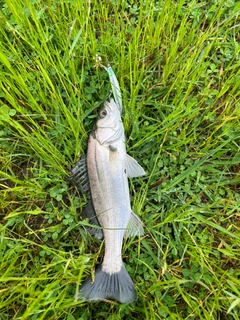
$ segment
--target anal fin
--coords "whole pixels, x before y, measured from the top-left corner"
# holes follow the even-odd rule
[[[133,212],[131,212],[131,215],[128,223],[127,228],[125,232],[125,237],[128,238],[128,237],[144,235],[144,225],[138,216]]]

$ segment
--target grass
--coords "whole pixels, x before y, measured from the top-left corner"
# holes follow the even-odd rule
[[[240,184],[239,166],[240,118],[240,41],[239,24],[240,4],[237,0],[199,2],[195,1],[128,1],[35,1],[7,0],[1,3],[0,32],[0,157],[0,319],[62,319],[66,320],[85,319],[239,319],[240,309],[240,234],[239,230]],[[68,183],[69,172],[79,156],[86,151],[88,137],[100,106],[106,99],[111,87],[105,71],[94,67],[96,54],[100,55],[105,63],[110,62],[119,80],[123,95],[124,111],[123,119],[127,138],[127,150],[147,170],[147,176],[130,180],[132,207],[145,223],[145,235],[142,239],[134,238],[124,242],[123,253],[126,266],[136,285],[139,298],[135,304],[121,305],[115,302],[88,303],[72,299],[80,283],[89,276],[103,256],[103,243],[92,239],[85,229],[88,221],[82,221],[79,214],[86,201],[86,197],[79,197]]]

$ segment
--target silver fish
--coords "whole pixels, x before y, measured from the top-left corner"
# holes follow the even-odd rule
[[[98,300],[111,299],[116,300],[122,303],[128,303],[136,300],[137,296],[134,285],[122,261],[122,246],[123,238],[143,234],[143,225],[139,218],[131,211],[128,182],[128,177],[135,177],[144,175],[145,171],[136,161],[126,153],[124,129],[121,119],[121,110],[112,98],[109,102],[105,102],[103,109],[99,112],[99,116],[94,129],[90,135],[88,146],[87,157],[80,160],[72,171],[72,182],[77,186],[82,183],[82,190],[86,192],[89,187],[90,193],[90,202],[82,214],[84,218],[88,218],[90,223],[97,226],[89,229],[90,233],[94,235],[98,238],[104,236],[105,244],[105,252],[102,264],[96,269],[94,279],[89,278],[82,286],[76,297],[77,299],[92,300]],[[89,180],[89,186],[86,180],[87,175]]]

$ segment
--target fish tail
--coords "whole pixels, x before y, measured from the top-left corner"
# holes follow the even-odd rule
[[[120,271],[115,273],[110,274],[103,271],[101,265],[96,269],[95,273],[94,282],[91,278],[87,279],[80,289],[79,293],[75,297],[76,299],[89,300],[89,301],[110,299],[118,301],[121,303],[128,303],[132,302],[137,299],[136,291],[133,283],[127,271],[123,264]]]

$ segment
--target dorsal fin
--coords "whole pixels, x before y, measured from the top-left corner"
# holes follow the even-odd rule
[[[75,185],[79,192],[80,191],[82,193],[86,193],[88,196],[90,193],[90,188],[88,174],[87,170],[86,155],[83,155],[77,162],[75,166],[71,171],[71,175],[69,179],[72,184]]]

